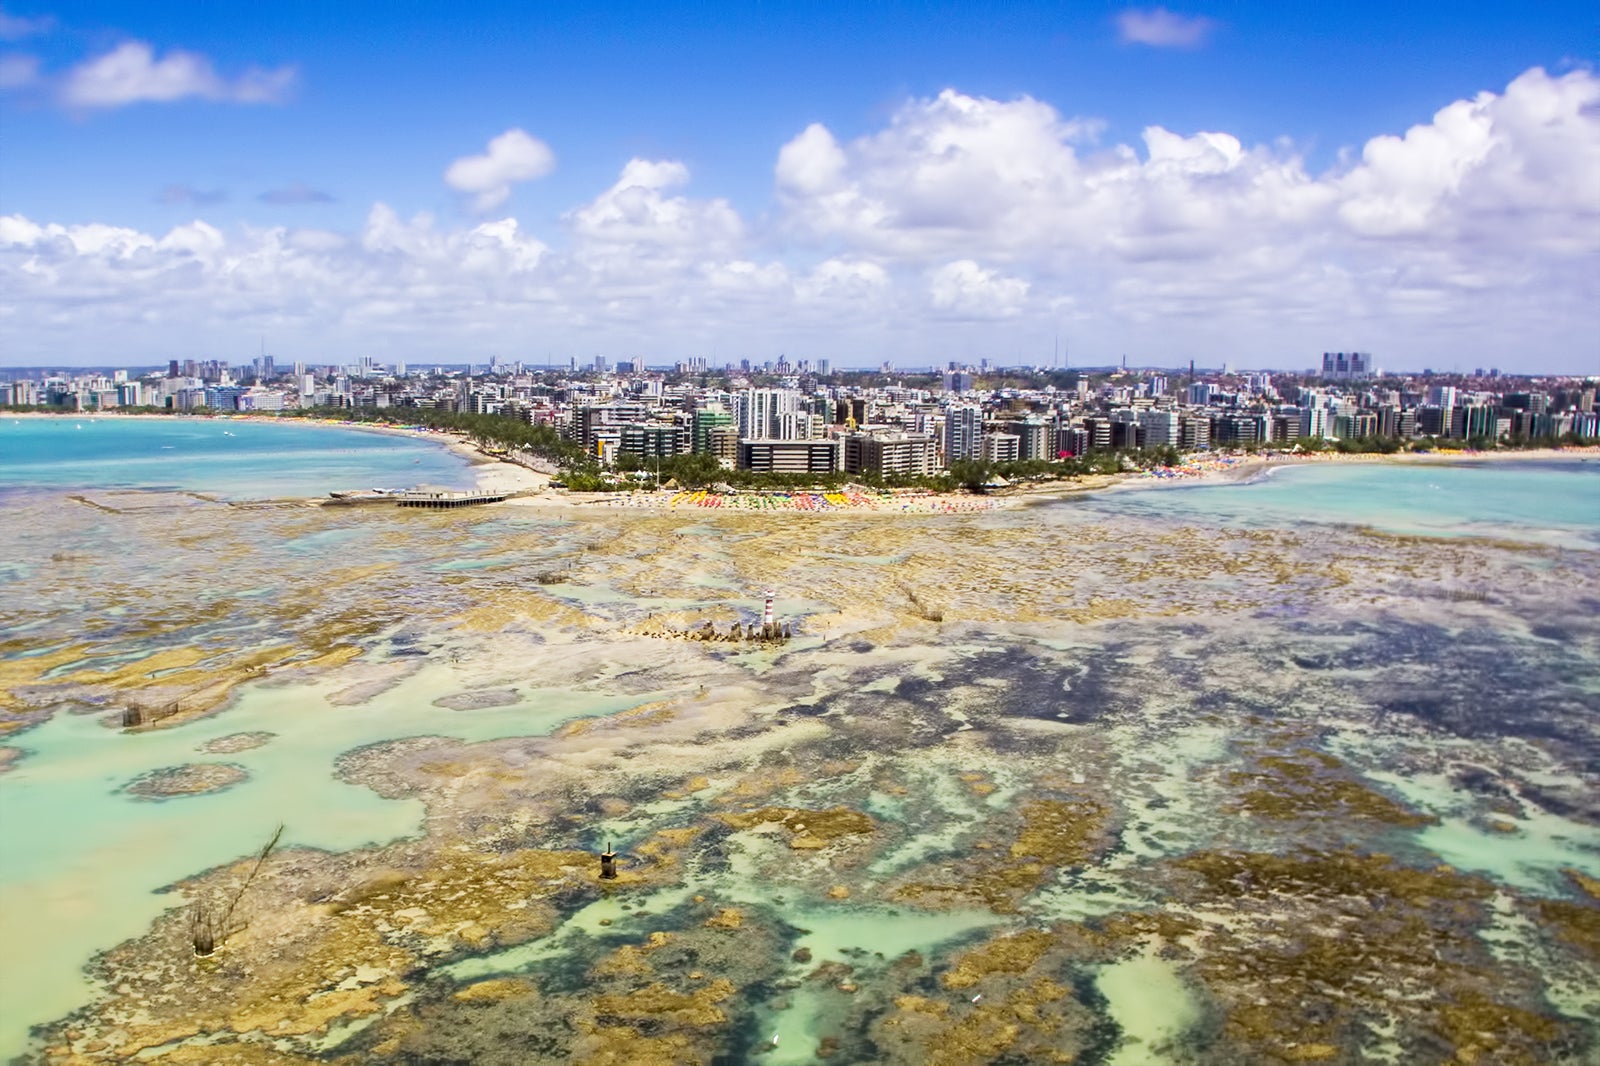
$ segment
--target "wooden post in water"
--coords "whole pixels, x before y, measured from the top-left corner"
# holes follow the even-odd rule
[[[617,854],[610,848],[609,841],[605,851],[600,855],[601,867],[600,878],[606,880],[615,879],[617,875],[615,863]]]

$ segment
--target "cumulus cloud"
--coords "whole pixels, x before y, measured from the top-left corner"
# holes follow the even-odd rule
[[[1186,16],[1174,13],[1162,7],[1147,9],[1130,8],[1120,13],[1116,20],[1120,37],[1123,42],[1163,48],[1195,48],[1204,44],[1215,27],[1214,20],[1200,16]]]
[[[297,76],[293,66],[270,69],[251,67],[231,80],[218,74],[209,58],[197,53],[174,49],[158,59],[151,45],[141,41],[128,41],[107,53],[76,66],[68,72],[59,90],[63,104],[78,108],[114,108],[142,102],[172,102],[189,98],[248,104],[281,102],[290,92]]]
[[[652,161],[635,158],[625,165],[617,182],[593,200],[570,213],[566,218],[575,234],[589,247],[599,246],[709,251],[730,245],[740,237],[744,228],[738,215],[726,200],[695,201],[687,197],[667,195],[667,191],[689,183],[689,169],[679,161]]]
[[[817,124],[798,131],[774,158],[772,210],[748,221],[723,198],[696,194],[681,161],[637,159],[544,234],[509,216],[458,227],[376,205],[354,233],[275,227],[219,230],[197,222],[160,234],[107,225],[61,226],[13,215],[0,220],[0,350],[91,358],[110,346],[157,356],[173,347],[251,334],[257,321],[319,353],[347,345],[419,358],[493,348],[498,351],[639,350],[664,359],[676,355],[797,350],[797,337],[840,364],[892,356],[921,366],[955,355],[1049,353],[1058,325],[1079,359],[1212,359],[1294,366],[1329,346],[1371,348],[1390,367],[1455,361],[1591,370],[1600,321],[1600,77],[1582,70],[1556,77],[1535,68],[1498,91],[1452,102],[1412,128],[1374,137],[1330,170],[1315,172],[1289,143],[1251,144],[1230,133],[1149,127],[1131,144],[1100,144],[1103,128],[1034,99],[995,100],[951,91],[907,102],[878,129],[848,140]]]
[[[260,202],[275,206],[282,206],[335,203],[336,199],[333,195],[300,182],[296,182],[284,187],[265,191],[258,196]]]
[[[473,197],[474,209],[488,212],[508,199],[513,184],[541,178],[554,170],[555,156],[546,144],[519,128],[513,128],[492,139],[483,154],[458,158],[447,169],[443,178],[450,187]]]
[[[1021,308],[1028,294],[1029,283],[1021,279],[1004,276],[995,271],[982,268],[973,260],[965,259],[946,264],[932,273],[929,286],[932,306],[941,311],[951,312],[964,317],[989,318],[1015,315]]]
[[[55,20],[49,16],[30,17],[13,15],[0,8],[0,41],[14,41],[49,32],[55,26]]]

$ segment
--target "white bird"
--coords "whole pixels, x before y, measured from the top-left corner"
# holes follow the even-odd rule
[[[779,1043],[779,1034],[774,1034],[772,1041],[772,1045],[775,1046]]]

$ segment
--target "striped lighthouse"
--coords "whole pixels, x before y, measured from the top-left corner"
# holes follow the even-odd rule
[[[775,622],[774,603],[774,593],[771,589],[765,592],[765,603],[763,617],[763,627],[765,632],[771,633]]]

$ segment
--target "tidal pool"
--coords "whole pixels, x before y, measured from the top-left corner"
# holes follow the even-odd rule
[[[1581,594],[1600,554],[1571,542],[1392,539],[1266,512],[1247,522],[1176,500],[1179,492],[925,520],[696,513],[690,537],[671,515],[609,508],[547,516],[532,508],[432,516],[274,511],[119,515],[32,498],[27,528],[0,528],[0,550],[38,568],[37,599],[0,608],[7,744],[23,752],[0,778],[0,934],[30,966],[0,968],[1,1053],[163,1056],[270,1035],[283,1062],[343,1054],[362,1061],[755,1058],[774,1061],[986,1062],[1068,1047],[1089,1063],[1281,1058],[1281,1033],[1395,1061],[1581,1060],[1596,1049],[1595,963],[1587,948],[1599,820],[1593,694],[1600,689],[1600,621]],[[251,892],[252,927],[205,969],[184,954],[180,893],[221,892],[280,821],[286,845]],[[763,650],[654,636],[640,619],[750,618],[769,587],[798,637]],[[119,790],[151,769],[236,764],[247,776],[224,791],[139,802]],[[231,681],[207,716],[132,733],[106,725],[124,703],[207,692],[220,673]],[[621,878],[603,884],[593,854],[610,841],[623,856]],[[205,585],[207,597],[150,597],[147,583]],[[149,567],[132,581],[112,559],[118,546]],[[1281,986],[1314,1024],[1274,1011]],[[551,567],[570,565],[570,581],[541,584]]]

